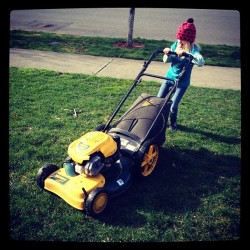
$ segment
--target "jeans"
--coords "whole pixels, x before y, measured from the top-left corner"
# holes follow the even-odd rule
[[[178,106],[183,96],[187,89],[187,87],[183,88],[181,88],[177,87],[174,94],[171,99],[172,99],[173,102],[170,108],[170,124],[173,125],[177,123],[177,120]],[[157,95],[157,97],[164,98],[165,98],[171,86],[173,86],[173,83],[171,82],[165,81],[163,82],[162,82],[161,86]]]

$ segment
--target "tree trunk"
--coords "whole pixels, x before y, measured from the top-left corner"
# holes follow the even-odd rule
[[[133,30],[134,22],[135,8],[130,8],[129,18],[128,23],[129,27],[129,31],[127,41],[127,47],[132,48],[133,46]]]

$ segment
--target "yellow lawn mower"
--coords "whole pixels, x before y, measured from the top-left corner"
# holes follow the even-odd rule
[[[71,143],[68,147],[68,155],[63,163],[61,168],[51,163],[47,164],[40,168],[36,176],[37,185],[41,188],[57,195],[74,208],[85,211],[87,215],[94,217],[101,215],[105,210],[110,199],[119,195],[128,189],[135,178],[146,178],[151,175],[157,165],[159,154],[159,149],[166,139],[166,134],[167,122],[172,101],[171,98],[178,84],[178,80],[174,81],[165,77],[146,73],[146,70],[153,59],[163,52],[162,50],[156,50],[151,56],[148,61],[144,62],[143,67],[131,86],[106,124],[101,124],[96,127],[94,131],[86,133]],[[143,76],[163,79],[173,81],[173,87],[165,98],[160,98],[145,93],[141,94],[125,113],[115,122],[113,121],[121,107],[130,94],[133,89],[140,83]]]

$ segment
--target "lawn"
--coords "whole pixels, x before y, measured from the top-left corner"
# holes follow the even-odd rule
[[[81,242],[171,242],[238,241],[241,237],[241,92],[236,90],[226,90],[203,88],[190,86],[179,107],[179,128],[175,134],[167,130],[167,139],[161,149],[159,162],[153,174],[146,180],[134,183],[125,193],[113,200],[105,214],[98,219],[91,218],[70,206],[58,197],[39,188],[36,184],[35,177],[39,168],[49,162],[60,166],[67,155],[67,145],[82,134],[92,130],[99,124],[106,122],[132,82],[128,80],[77,74],[65,74],[53,71],[16,68],[11,67],[9,77],[9,219],[10,239],[14,241]],[[159,83],[141,81],[121,111],[124,112],[141,92],[156,94],[159,88]],[[78,115],[74,117],[74,110]]]

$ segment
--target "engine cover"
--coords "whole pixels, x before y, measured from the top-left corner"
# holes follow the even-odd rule
[[[74,161],[77,163],[81,164],[85,161],[88,161],[93,153],[100,152],[101,152],[104,157],[106,158],[111,156],[116,152],[118,148],[117,144],[113,138],[109,135],[103,132],[99,131],[93,131],[85,134],[78,139],[74,141],[69,145],[68,150],[68,154],[72,159]]]

